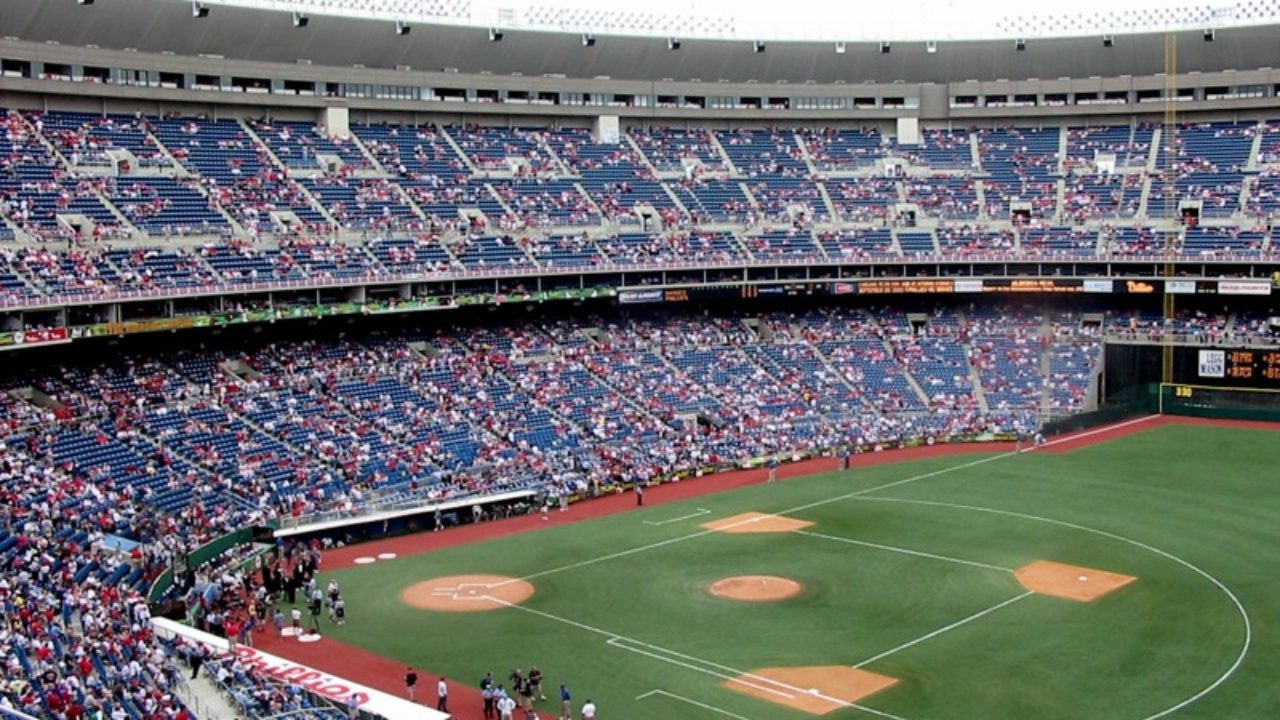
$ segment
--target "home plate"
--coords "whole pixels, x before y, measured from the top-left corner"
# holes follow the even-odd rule
[[[389,552],[385,552],[377,555],[377,559],[384,560],[388,560],[395,559],[398,555],[395,553]]]
[[[365,556],[354,558],[353,562],[358,565],[372,564],[372,563],[376,562],[376,558]]]

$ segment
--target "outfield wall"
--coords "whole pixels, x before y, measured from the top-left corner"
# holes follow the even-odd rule
[[[1280,422],[1280,391],[1272,389],[1217,388],[1199,385],[1179,384],[1163,384],[1158,387],[1158,411],[1165,414],[1216,419],[1229,419],[1271,422]]]
[[[1062,432],[1112,421],[1137,414],[1154,413],[1221,419],[1280,421],[1280,351],[1262,349],[1222,348],[1208,345],[1171,347],[1171,382],[1164,382],[1164,346],[1153,341],[1149,344],[1109,344],[1105,347],[1103,405],[1098,412],[1064,419]]]

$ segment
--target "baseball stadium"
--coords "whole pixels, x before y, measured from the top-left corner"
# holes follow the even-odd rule
[[[1280,716],[1280,118],[1280,0],[1017,3],[655,0],[638,9],[556,0],[0,0],[0,718],[7,720],[1134,720],[1267,720]]]

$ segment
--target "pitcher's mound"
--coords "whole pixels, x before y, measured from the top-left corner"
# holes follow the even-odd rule
[[[789,532],[810,527],[814,523],[775,515],[756,512],[750,512],[702,524],[701,528],[729,533],[776,533]]]
[[[719,580],[710,586],[711,594],[726,599],[751,602],[773,602],[793,597],[803,591],[804,587],[801,583],[785,578],[773,576],[748,575],[730,577]]]
[[[402,601],[414,608],[439,612],[478,612],[495,610],[522,603],[534,594],[534,587],[526,581],[499,575],[461,575],[435,578],[417,583],[405,589],[401,595]]]
[[[1093,601],[1135,581],[1136,577],[1083,567],[1047,561],[1038,561],[1015,570],[1015,576],[1024,587],[1034,592],[1084,602]]]
[[[871,672],[844,666],[816,666],[804,667],[764,668],[741,675],[724,683],[728,689],[815,715],[823,715],[846,708],[897,683],[897,679]]]

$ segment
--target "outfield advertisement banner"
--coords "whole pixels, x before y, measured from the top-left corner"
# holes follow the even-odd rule
[[[1197,285],[1195,280],[1166,280],[1165,285],[1167,294],[1196,294],[1197,290]]]
[[[863,281],[858,283],[858,293],[865,295],[896,294],[949,294],[954,292],[954,281],[937,279],[879,280]]]
[[[1218,282],[1218,295],[1233,295],[1266,296],[1271,294],[1272,287],[1271,282],[1265,280],[1257,281],[1233,280],[1223,280]]]
[[[37,329],[7,333],[0,333],[0,347],[25,345],[25,346],[66,342],[70,340],[68,329],[64,327]]]
[[[1129,294],[1152,294],[1156,292],[1159,281],[1139,280],[1130,280],[1125,282],[1124,287],[1124,291]]]
[[[623,291],[618,294],[618,303],[625,304],[659,303],[664,301],[663,290],[653,290]]]
[[[984,292],[991,293],[1079,293],[1085,290],[1084,281],[1076,279],[1018,279],[1002,278],[984,280]]]
[[[1226,358],[1225,351],[1219,350],[1200,350],[1198,357],[1198,373],[1201,378],[1224,378],[1225,374]]]

